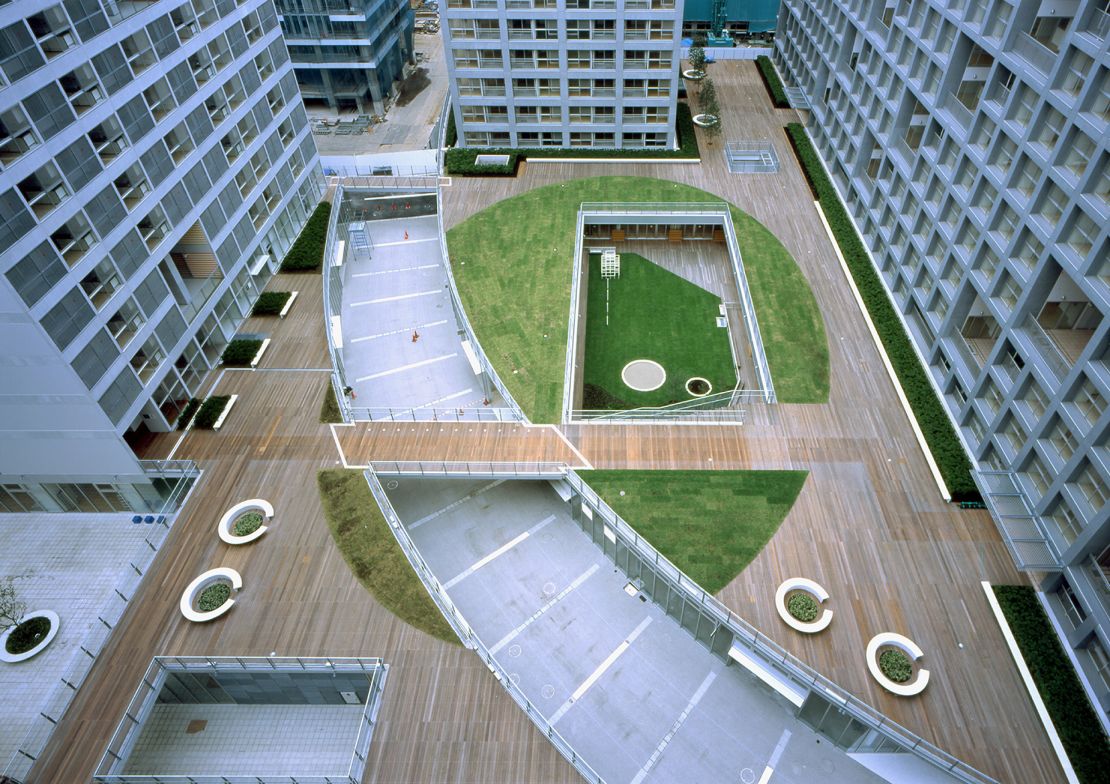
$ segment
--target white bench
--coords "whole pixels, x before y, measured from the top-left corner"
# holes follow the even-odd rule
[[[182,595],[179,606],[181,612],[185,618],[193,622],[201,623],[213,620],[228,612],[235,603],[235,599],[229,597],[227,601],[219,607],[211,611],[201,612],[194,609],[193,605],[200,593],[212,584],[219,582],[230,581],[233,594],[242,588],[242,577],[236,570],[226,567],[221,567],[206,571],[193,580],[185,590]]]
[[[803,622],[792,616],[786,606],[786,596],[793,591],[802,591],[812,596],[819,604],[829,600],[829,594],[824,588],[814,581],[806,578],[790,578],[782,582],[776,591],[775,606],[780,618],[792,628],[800,632],[811,634],[822,631],[829,626],[833,617],[833,611],[826,609],[812,622]]]
[[[218,524],[218,534],[220,539],[228,545],[239,545],[251,542],[261,537],[268,529],[267,525],[262,525],[257,529],[249,534],[242,536],[235,535],[232,530],[232,526],[237,518],[250,511],[255,511],[261,514],[265,521],[270,521],[274,515],[274,510],[271,504],[263,499],[253,499],[236,504],[226,511]]]
[[[916,661],[923,657],[924,653],[918,645],[905,636],[890,632],[875,635],[867,645],[866,656],[868,669],[877,682],[887,690],[899,696],[913,696],[921,693],[927,686],[930,675],[928,670],[921,668],[917,670],[917,677],[906,683],[896,683],[885,676],[879,667],[876,654],[881,647],[894,647],[903,651],[911,660]]]

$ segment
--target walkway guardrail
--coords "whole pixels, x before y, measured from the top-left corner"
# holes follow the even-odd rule
[[[354,421],[435,422],[520,422],[517,414],[513,409],[501,407],[463,408],[459,409],[437,408],[401,408],[348,406],[347,410]]]
[[[581,298],[582,256],[585,243],[585,225],[595,219],[616,216],[651,218],[662,216],[680,216],[693,219],[707,217],[720,222],[734,270],[738,303],[725,303],[725,308],[740,308],[753,363],[758,377],[759,389],[744,391],[759,397],[762,402],[774,404],[777,400],[764,348],[729,205],[719,199],[699,202],[654,202],[632,203],[606,202],[582,202],[577,213],[567,340],[568,344],[567,358],[564,369],[563,422],[574,421],[579,414],[585,414],[587,419],[603,418],[588,410],[574,409],[574,381],[579,368],[579,332],[583,318]],[[694,421],[694,417],[678,407],[644,408],[604,414],[604,418],[612,421],[669,418],[676,422]],[[742,413],[715,417],[716,421],[735,421],[744,417]],[[731,344],[735,360],[738,364],[743,358],[735,356],[735,344]]]
[[[26,780],[32,767],[44,750],[58,722],[69,707],[115,627],[121,620],[128,604],[170,533],[175,511],[183,505],[201,473],[192,460],[170,460],[166,461],[139,461],[148,469],[147,474],[184,472],[175,488],[165,500],[151,525],[142,525],[146,532],[140,553],[130,562],[96,615],[96,621],[76,647],[77,651],[47,694],[34,721],[3,769],[3,775],[15,781]],[[119,512],[120,522],[128,520],[132,513]]]
[[[430,476],[473,477],[506,476],[524,478],[560,478],[566,475],[569,469],[566,463],[559,461],[405,461],[371,460],[370,465],[375,474],[394,476]]]
[[[603,779],[572,747],[511,679],[509,674],[500,664],[473,631],[443,586],[423,559],[396,512],[373,470],[364,472],[369,486],[402,550],[437,605],[464,645],[475,652],[509,695],[555,748],[587,781],[593,784],[603,784]]]
[[[232,781],[249,781],[255,784],[335,784],[358,784],[362,778],[389,668],[380,658],[330,657],[167,657],[155,657],[147,669],[106,749],[93,778],[95,782],[106,784],[227,784]],[[250,672],[314,673],[323,674],[357,673],[368,677],[369,687],[352,753],[352,761],[347,775],[299,775],[295,777],[275,775],[248,776],[200,774],[128,774],[113,771],[132,749],[142,727],[143,719],[164,684],[166,675],[173,672],[189,673]]]
[[[735,644],[739,643],[755,658],[781,677],[834,703],[838,709],[860,722],[904,753],[912,753],[968,784],[997,784],[999,783],[894,722],[869,705],[861,701],[799,660],[720,602],[716,597],[708,593],[644,539],[625,521],[574,471],[569,470],[566,477],[567,482],[625,545],[654,566],[657,572],[682,590],[690,599],[732,632]],[[853,748],[848,751],[867,750]]]

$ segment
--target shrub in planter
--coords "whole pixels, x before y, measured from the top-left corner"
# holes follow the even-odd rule
[[[246,536],[252,533],[262,526],[263,521],[263,517],[260,513],[254,512],[247,512],[237,518],[232,528],[232,534],[235,536]]]
[[[787,611],[796,619],[804,623],[808,623],[813,622],[817,618],[819,610],[819,606],[816,600],[811,596],[803,591],[797,591],[790,596],[787,601]]]
[[[757,66],[765,86],[769,93],[775,108],[789,108],[790,106],[782,83],[771,59],[766,56],[761,56],[755,59]]]
[[[473,163],[476,154],[504,154],[515,155],[522,159],[553,158],[572,157],[577,158],[636,159],[700,159],[700,154],[689,104],[679,101],[676,110],[676,132],[679,149],[651,148],[610,149],[596,148],[460,148],[447,150],[445,157],[446,173],[454,175],[508,176],[508,172],[503,167],[478,167]]]
[[[291,292],[285,291],[269,291],[262,292],[252,309],[251,316],[262,316],[279,315],[291,296]]]
[[[464,149],[450,149],[445,154],[446,168],[450,174],[465,176],[515,176],[521,155],[519,151],[507,149],[486,149],[466,148]],[[508,155],[508,162],[504,164],[476,164],[476,155],[499,154]]]
[[[321,202],[309,218],[297,239],[283,261],[280,269],[284,272],[317,270],[321,267],[331,207],[328,202]]]
[[[866,251],[865,247],[824,168],[803,126],[797,122],[786,125],[786,131],[803,169],[824,212],[832,232],[864,302],[928,445],[954,501],[976,501],[982,499],[971,477],[971,464],[944,408],[944,404],[937,395],[881,280]]]
[[[887,678],[896,683],[904,683],[910,680],[913,671],[911,659],[902,650],[895,648],[888,648],[880,653],[878,659],[879,668]]]
[[[208,586],[201,592],[197,599],[197,609],[201,612],[209,612],[219,608],[230,598],[231,593],[231,589],[228,584],[220,582]]]
[[[7,653],[14,655],[25,653],[39,644],[49,632],[51,627],[51,620],[41,616],[37,616],[14,626],[6,641],[5,646]]]
[[[1105,781],[1106,771],[1110,769],[1110,741],[1105,734],[1075,671],[1032,588],[1027,586],[993,586],[995,594],[1071,763],[1080,781],[1085,784]]]
[[[195,427],[202,429],[212,429],[215,423],[231,398],[228,396],[213,396],[206,399],[196,414],[195,423]]]
[[[258,352],[262,345],[262,341],[255,339],[237,339],[229,342],[222,355],[221,360],[223,364],[233,366],[249,365],[251,361]]]
[[[458,137],[453,107],[448,109],[446,133],[445,143],[447,148],[455,147],[458,141]]]
[[[706,72],[707,59],[704,49],[700,46],[695,45],[689,48],[688,55],[688,60],[692,69],[696,71]]]
[[[340,423],[344,422],[342,413],[333,388],[330,382],[325,382],[324,389],[324,397],[320,407],[319,419],[321,423]]]
[[[189,425],[201,404],[200,399],[194,397],[189,400],[179,416],[176,425],[176,430],[183,430]]]

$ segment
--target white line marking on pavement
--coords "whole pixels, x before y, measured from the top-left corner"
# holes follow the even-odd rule
[[[408,528],[410,531],[466,503],[476,497],[494,488],[508,480],[500,479],[490,483],[446,506],[410,524]]]
[[[767,784],[773,775],[774,769],[782,755],[792,734],[790,730],[784,730],[782,735],[772,754],[764,771],[759,780],[758,784]]]
[[[407,268],[399,268],[375,271],[359,273],[355,273],[350,276],[353,278],[359,278],[382,275],[399,273],[411,271],[438,268],[442,265],[439,264],[425,264]]]
[[[463,391],[442,397],[421,405],[413,407],[413,410],[431,407],[441,403],[449,401],[469,394],[473,392],[473,388],[468,388]]]
[[[366,376],[355,378],[356,382],[361,382],[391,375],[445,360],[458,356],[458,353],[450,353],[395,368]]]
[[[404,333],[409,333],[409,328],[404,328],[352,339],[347,342],[351,343],[356,343]],[[436,321],[412,326],[412,330],[424,329],[447,324],[448,320]]]
[[[510,550],[556,519],[556,515],[551,515],[546,518],[479,560],[458,575],[446,582],[443,587],[448,590],[486,565]]]
[[[556,724],[570,709],[616,661],[630,646],[652,621],[652,617],[648,616],[644,618],[638,626],[614,650],[575,691],[567,701],[547,720],[550,725]]]
[[[710,672],[702,682],[685,708],[677,718],[656,748],[649,759],[632,780],[630,784],[640,784],[661,757],[666,747],[687,719],[694,708],[702,698],[717,676],[716,672]]]
[[[444,293],[444,289],[440,288],[438,289],[380,298],[350,303],[350,308],[391,302]]]
[[[530,625],[563,599],[579,587],[599,569],[599,564],[594,564],[587,571],[580,575],[562,591],[538,610],[534,614],[496,643],[490,650],[490,654],[495,654],[526,629]]]
[[[414,239],[383,243],[377,243],[374,245],[374,249],[378,248],[395,246],[429,242],[437,242],[439,238],[437,237],[432,237],[428,238]]]

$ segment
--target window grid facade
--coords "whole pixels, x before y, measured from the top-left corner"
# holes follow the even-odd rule
[[[672,148],[676,145],[675,120],[679,74],[683,0],[443,0],[441,14],[453,109],[461,147],[521,147]]]
[[[786,81],[803,89],[813,106],[808,128],[865,240],[974,460],[982,467],[1011,471],[1060,557],[1060,569],[1042,583],[1060,619],[1065,616],[1064,587],[1085,607],[1081,623],[1060,623],[1104,712],[1110,705],[1110,693],[1085,650],[1092,639],[1110,642],[1110,572],[1094,564],[1110,544],[1110,525],[1104,499],[1110,476],[1104,399],[1110,391],[1110,289],[1108,285],[1110,206],[1110,58],[1107,47],[1110,25],[1106,2],[1083,0],[1054,9],[1033,0],[783,0],[774,59]]]
[[[64,438],[67,430],[103,432],[106,450],[135,473],[142,473],[121,436],[134,429],[168,430],[250,308],[323,193],[318,160],[272,1],[234,3],[229,0],[175,0],[109,5],[88,0],[0,4],[0,301],[42,328],[33,336],[34,362],[51,369],[19,379],[4,372],[0,389],[21,398],[0,408],[0,429],[21,432],[19,419],[58,419],[52,396],[87,402],[86,419],[64,417],[43,427]],[[6,347],[29,343],[13,326],[3,337]]]

